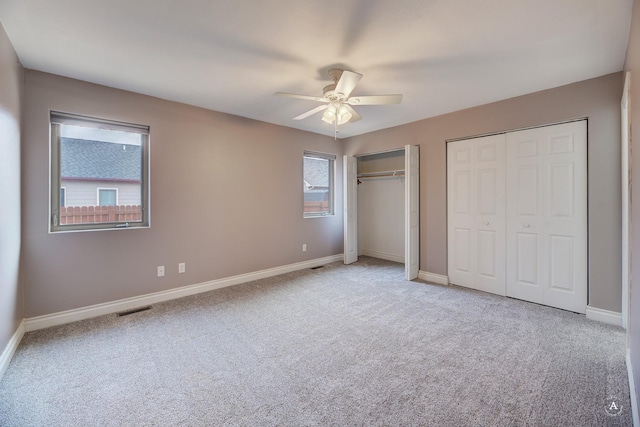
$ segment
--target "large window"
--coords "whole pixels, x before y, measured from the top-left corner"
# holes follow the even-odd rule
[[[149,127],[145,126],[99,119],[63,113],[51,112],[51,210],[50,231],[62,231],[138,227],[149,226],[149,191],[148,187]]]
[[[334,175],[335,155],[309,152],[305,151],[303,159],[303,173],[304,217],[313,217],[330,215],[334,215]]]

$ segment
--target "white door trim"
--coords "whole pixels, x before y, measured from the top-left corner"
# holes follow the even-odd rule
[[[351,156],[345,155],[343,164],[344,212],[343,218],[344,264],[350,264],[358,261],[358,227],[357,220],[358,216],[357,185],[357,158]]]
[[[419,270],[419,233],[420,211],[419,206],[420,202],[419,197],[419,168],[420,164],[419,151],[419,146],[405,145],[405,248],[405,276],[406,280],[412,280],[418,278]]]
[[[631,157],[629,156],[631,143],[630,136],[630,72],[626,72],[623,92],[621,102],[621,172],[622,228],[621,232],[622,248],[622,299],[621,304],[622,310],[622,327],[626,329],[628,324],[629,308],[631,253],[630,224],[631,214],[630,192],[631,190]]]

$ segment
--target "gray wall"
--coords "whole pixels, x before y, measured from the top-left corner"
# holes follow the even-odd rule
[[[303,201],[302,158],[304,149],[338,155],[337,170],[341,170],[342,143],[329,137],[317,135],[35,71],[25,70],[25,96],[23,146],[23,268],[25,288],[25,317],[31,317],[120,299],[342,253],[342,181],[339,173],[336,183],[336,216],[303,219]],[[54,110],[151,125],[151,228],[48,234],[49,110]],[[157,265],[166,265],[166,277],[156,278]],[[186,262],[187,272],[179,275],[176,270],[179,262]],[[302,243],[307,243],[308,252],[302,253]]]
[[[19,270],[21,241],[20,176],[20,137],[23,70],[4,30],[0,24],[0,192],[0,350],[1,354],[23,318],[23,293],[20,285]]]
[[[633,5],[631,31],[627,51],[625,70],[631,71],[632,75],[631,94],[631,121],[632,133],[632,146],[636,145],[632,151],[632,162],[633,166],[632,173],[632,212],[631,216],[632,232],[630,245],[632,249],[631,256],[630,315],[627,334],[632,366],[634,371],[634,381],[636,385],[636,392],[640,383],[640,143],[638,138],[633,138],[633,135],[640,135],[640,0],[635,0]],[[639,398],[638,403],[640,408],[640,393],[635,395]]]
[[[421,167],[420,270],[443,275],[447,275],[446,206],[446,140],[545,124],[588,116],[589,221],[589,305],[606,310],[621,312],[620,183],[620,99],[622,90],[621,73],[610,75],[448,114],[351,138],[345,141],[345,154],[355,155],[402,147],[407,144],[420,145]]]

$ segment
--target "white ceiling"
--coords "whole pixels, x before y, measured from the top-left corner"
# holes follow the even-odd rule
[[[339,127],[339,138],[353,136],[515,96],[620,71],[624,64],[633,0],[191,0],[0,0],[0,19],[24,67],[44,71],[321,134],[333,136],[333,126],[322,122],[319,114],[297,122],[291,118],[320,105],[311,101],[272,96],[277,91],[321,96],[323,87],[331,82],[326,70],[337,65],[364,75],[352,95],[404,94],[401,105],[355,107],[364,119]]]

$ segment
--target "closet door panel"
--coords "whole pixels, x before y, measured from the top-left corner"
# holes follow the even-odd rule
[[[453,261],[454,271],[463,274],[471,274],[473,269],[471,266],[471,255],[470,250],[473,246],[472,239],[472,231],[468,228],[455,227],[453,233],[454,233],[453,248]]]
[[[506,295],[505,279],[505,135],[495,135],[488,137],[475,139],[476,167],[476,173],[473,179],[476,183],[476,199],[475,224],[477,228],[477,245],[474,249],[474,254],[477,259],[476,289],[501,295]]]
[[[570,236],[561,236],[551,235],[549,240],[550,242],[550,288],[561,291],[574,292],[575,288],[575,282],[574,265],[576,264],[574,242],[574,238]]]
[[[453,142],[448,144],[448,246],[449,278],[452,283],[505,296],[505,220],[504,205],[505,201],[504,134],[494,136]]]
[[[526,300],[533,302],[542,303],[542,293],[540,289],[539,278],[539,236],[534,233],[517,232],[515,236],[516,245],[512,253],[508,251],[509,256],[507,259],[507,295],[513,297]]]
[[[457,215],[472,215],[471,198],[471,175],[473,171],[469,170],[463,170],[461,171],[456,171],[453,175],[453,184],[455,196],[454,197],[454,210]]]
[[[554,218],[574,218],[574,197],[576,184],[574,178],[574,165],[571,163],[550,165],[549,170],[550,215]]]
[[[525,134],[523,139],[514,139],[513,135],[507,135],[507,199],[506,210],[507,220],[506,243],[507,247],[506,256],[506,279],[507,295],[513,297],[538,303],[542,303],[543,298],[539,280],[540,258],[539,212],[540,204],[538,162],[538,141]]]
[[[587,121],[580,121],[540,129],[545,130],[542,137],[546,154],[545,168],[548,188],[545,204],[548,210],[545,217],[547,238],[547,247],[545,251],[548,279],[544,294],[544,304],[580,313],[586,313],[588,285],[588,254],[587,191]]]
[[[538,214],[538,175],[537,164],[530,164],[518,165],[515,166],[516,174],[516,180],[512,184],[512,191],[517,193],[515,195],[517,202],[515,206],[517,215],[523,219],[528,218],[532,220],[536,218]],[[508,202],[513,203],[514,199]]]
[[[526,130],[507,134],[507,240],[507,295],[513,297],[581,313],[585,313],[587,297],[587,224],[586,121],[558,125]]]
[[[473,196],[475,192],[473,177],[475,170],[471,144],[458,143],[448,145],[448,248],[448,273],[450,282],[463,286],[474,287],[474,279],[476,268],[472,251],[476,244],[476,231],[473,226],[474,222],[475,200]]]
[[[478,233],[478,274],[487,278],[496,279],[496,273],[497,261],[496,252],[497,248],[496,235],[495,231],[480,230]]]
[[[496,178],[496,169],[486,169],[478,171],[478,189],[477,193],[478,201],[478,210],[480,215],[497,215],[496,209],[497,205],[496,196],[496,187],[498,184]]]

